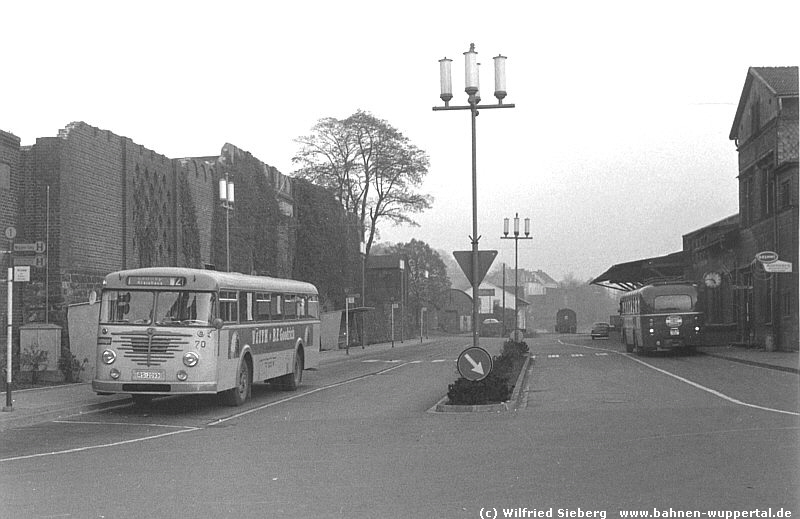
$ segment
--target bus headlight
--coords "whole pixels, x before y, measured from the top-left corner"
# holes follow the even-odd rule
[[[112,368],[109,373],[111,378],[115,380],[119,379],[121,374],[119,370],[115,368]]]
[[[116,359],[116,353],[112,350],[107,349],[105,350],[104,350],[101,357],[103,363],[109,365],[113,363]]]
[[[182,370],[179,370],[176,374],[177,379],[182,382],[186,381],[188,379],[188,375],[186,371]]]
[[[194,352],[186,352],[183,357],[183,361],[184,365],[188,367],[192,367],[196,366],[199,361],[199,355]]]

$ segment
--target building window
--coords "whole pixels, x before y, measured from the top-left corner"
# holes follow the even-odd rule
[[[754,218],[753,180],[751,174],[742,179],[742,195],[743,199],[742,203],[742,207],[744,214],[742,219],[745,226],[752,225]]]
[[[781,183],[780,190],[780,208],[783,209],[791,207],[791,188],[792,184],[790,179]]]
[[[792,297],[792,293],[789,289],[783,292],[781,300],[781,310],[783,318],[788,318],[793,316],[792,311],[793,313]]]

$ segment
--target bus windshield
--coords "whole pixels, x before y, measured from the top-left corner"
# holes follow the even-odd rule
[[[671,295],[660,295],[655,297],[653,306],[655,311],[692,311],[692,299],[690,295],[686,294],[673,294]]]
[[[107,290],[103,292],[101,311],[101,322],[108,323],[123,323],[149,325],[153,324],[167,326],[208,325],[212,322],[216,298],[212,292],[171,291]]]

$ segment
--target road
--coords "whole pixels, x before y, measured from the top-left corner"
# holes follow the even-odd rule
[[[623,353],[618,341],[591,341],[587,335],[551,335],[528,340],[533,356],[525,405],[515,412],[435,413],[429,411],[456,378],[455,359],[472,342],[469,337],[435,338],[421,345],[411,341],[393,348],[377,348],[323,363],[319,371],[306,372],[302,389],[292,393],[256,386],[252,402],[242,408],[222,407],[212,397],[156,399],[150,408],[126,407],[5,432],[0,447],[0,517],[142,518],[269,517],[493,517],[536,517],[531,510],[557,517],[619,517],[620,511],[790,510],[798,517],[800,422],[798,418],[798,376],[700,355],[637,357]],[[495,354],[502,345],[501,339],[481,339],[481,344]]]

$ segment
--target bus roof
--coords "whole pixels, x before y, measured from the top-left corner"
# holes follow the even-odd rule
[[[176,267],[150,267],[112,272],[105,277],[105,288],[127,288],[180,287],[180,289],[209,290],[229,289],[234,290],[246,290],[270,292],[279,292],[317,295],[317,289],[313,284],[301,281],[263,276],[246,275],[241,273]],[[176,278],[184,278],[186,282],[179,285],[174,285],[167,282],[162,284],[158,281]],[[140,278],[141,284],[129,284],[129,278]]]
[[[689,293],[696,297],[697,287],[695,284],[687,282],[672,282],[668,283],[659,283],[647,285],[626,293],[622,295],[620,299],[626,299],[630,297],[635,297],[640,295],[645,298],[655,297],[655,295],[674,294],[682,294]]]

